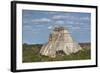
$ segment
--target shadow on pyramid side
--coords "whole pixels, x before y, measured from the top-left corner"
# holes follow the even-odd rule
[[[78,43],[74,41],[70,34],[68,30],[63,27],[59,26],[61,27],[55,27],[51,33],[50,32],[49,38],[47,43],[43,45],[40,51],[40,54],[46,56],[48,56],[52,58],[56,58],[57,55],[62,55],[60,56],[66,55],[70,55],[70,54],[78,52],[79,50],[83,50],[82,49]]]

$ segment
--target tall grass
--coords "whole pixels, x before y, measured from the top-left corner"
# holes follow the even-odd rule
[[[78,53],[73,53],[69,55],[63,55],[65,56],[57,55],[56,58],[52,58],[45,56],[40,55],[39,52],[42,45],[36,44],[38,45],[29,45],[23,44],[23,50],[22,55],[22,59],[24,63],[27,62],[41,62],[54,61],[63,61],[67,60],[65,61],[74,60],[84,60],[91,59],[91,49],[86,48],[81,51],[77,52]]]

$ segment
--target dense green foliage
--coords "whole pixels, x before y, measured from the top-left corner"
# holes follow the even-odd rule
[[[42,45],[40,44],[35,45],[31,45],[23,44],[23,52],[22,59],[23,57],[23,62],[39,62],[52,61],[58,61],[71,60],[82,60],[91,59],[91,50],[89,49],[83,49],[83,50],[76,53],[74,53],[70,55],[66,55],[60,56],[62,55],[57,55],[57,57],[56,58],[52,58],[45,56],[40,55],[39,52]]]

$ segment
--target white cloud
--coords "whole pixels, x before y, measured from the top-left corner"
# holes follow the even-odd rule
[[[28,31],[37,32],[41,31],[41,28],[33,28],[32,26],[28,25],[24,25],[23,28],[24,31]]]
[[[54,27],[50,26],[49,25],[48,29],[52,29]]]
[[[68,16],[60,15],[55,15],[51,18],[56,19],[63,19],[68,18]]]
[[[61,20],[57,21],[54,21],[56,22],[54,23],[59,25],[60,24],[64,24],[64,21],[59,21]]]
[[[90,28],[89,27],[85,27],[75,26],[68,26],[66,27],[72,30],[90,30]]]
[[[72,27],[72,29],[80,29],[80,27],[76,26],[78,27]]]
[[[55,15],[51,18],[56,19],[67,19],[74,20],[78,20],[78,18],[74,16],[67,14],[65,15]]]
[[[44,22],[48,22],[52,21],[48,18],[41,18],[39,19],[33,19],[32,22],[35,23],[40,23]]]
[[[67,24],[75,24],[75,21],[66,21]]]
[[[36,33],[42,30],[38,28],[39,29],[32,29],[32,32]]]
[[[32,27],[28,25],[24,25],[23,28],[23,30],[31,31],[32,29]]]
[[[91,19],[87,16],[83,17],[85,16],[81,17],[80,17],[69,15],[55,15],[51,18],[55,20],[65,19],[63,20],[67,19],[65,20],[76,21],[81,21],[79,20],[84,21],[82,20],[86,21],[89,21]],[[69,23],[70,23],[70,22],[69,21]]]
[[[88,17],[81,17],[80,20],[90,20],[90,18]]]
[[[74,26],[70,25],[68,25],[64,27],[68,28],[72,28]]]
[[[81,28],[78,26],[69,26],[68,28],[72,30],[79,30]]]
[[[36,25],[36,27],[40,27],[41,28],[45,26],[46,25]]]

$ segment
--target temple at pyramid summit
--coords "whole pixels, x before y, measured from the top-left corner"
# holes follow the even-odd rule
[[[40,51],[40,54],[46,56],[53,58],[54,58],[58,55],[60,54],[63,55],[69,55],[73,53],[75,53],[81,50],[82,50],[81,46],[72,38],[70,33],[67,28],[66,30],[65,28],[60,26],[61,27],[55,27],[52,32],[51,32],[49,36],[48,41],[47,43],[43,45]]]

